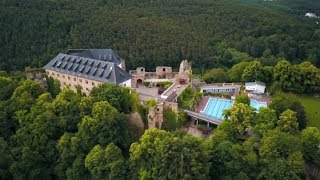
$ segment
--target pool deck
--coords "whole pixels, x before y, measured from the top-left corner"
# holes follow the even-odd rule
[[[199,113],[192,111],[188,110],[184,110],[184,112],[188,114],[190,116],[195,118],[200,119],[213,124],[220,125],[222,123],[221,119],[217,119],[217,118],[210,117],[201,113]]]

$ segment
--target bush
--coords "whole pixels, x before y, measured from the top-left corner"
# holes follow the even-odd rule
[[[231,99],[231,95],[230,95],[226,93],[226,94],[221,95],[225,98],[230,99]]]
[[[143,85],[144,86],[148,87],[150,84],[150,82],[145,82],[144,80]]]
[[[174,83],[170,81],[166,81],[164,82],[159,82],[158,84],[166,89],[167,89]]]

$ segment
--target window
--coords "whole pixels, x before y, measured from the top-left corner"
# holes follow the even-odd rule
[[[52,73],[53,77],[55,74],[53,71]]]
[[[63,82],[63,85],[66,85],[66,82]]]
[[[165,68],[163,68],[164,73],[165,72]]]
[[[157,108],[157,111],[159,111],[159,108]]]
[[[74,81],[76,81],[76,78],[74,78]]]
[[[65,75],[62,75],[62,78],[65,78]]]
[[[70,80],[70,76],[68,76],[68,80]]]
[[[95,83],[93,82],[92,81],[92,85],[95,86]]]
[[[85,80],[85,83],[88,84],[88,80]]]
[[[79,80],[82,84],[82,79],[80,79]]]
[[[60,74],[57,74],[57,77],[60,77]]]
[[[90,91],[88,90],[90,89],[86,88],[87,91]]]

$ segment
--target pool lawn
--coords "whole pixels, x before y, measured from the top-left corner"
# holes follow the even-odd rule
[[[299,101],[300,101],[305,108],[306,116],[308,121],[307,124],[308,127],[318,127],[316,128],[320,129],[320,101],[319,97],[318,99],[312,96],[302,95],[301,96],[297,96]]]

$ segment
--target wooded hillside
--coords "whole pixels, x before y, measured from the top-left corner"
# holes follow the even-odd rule
[[[256,4],[220,0],[216,1],[210,0],[156,0],[150,1],[134,0],[130,1],[118,0],[94,0],[90,1],[82,0],[2,0],[0,4],[0,69],[7,70],[23,69],[27,66],[36,67],[41,67],[59,52],[63,52],[70,48],[111,48],[119,52],[120,56],[127,60],[129,70],[138,66],[144,66],[148,69],[152,69],[158,65],[172,65],[176,68],[181,59],[188,59],[192,61],[195,68],[210,68],[220,66],[230,67],[239,61],[248,60],[248,55],[254,58],[267,57],[282,57],[296,64],[306,59],[320,67],[320,30],[313,20],[292,15],[287,11],[269,8]],[[275,65],[276,61],[268,60],[263,64]],[[233,48],[231,52],[225,50]]]

